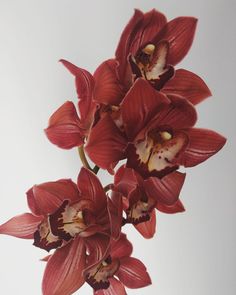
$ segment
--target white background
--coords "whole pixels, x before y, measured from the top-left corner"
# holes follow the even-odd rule
[[[121,32],[136,8],[147,11],[154,7],[166,14],[169,19],[183,15],[196,16],[199,20],[196,37],[190,53],[178,67],[183,67],[197,73],[204,78],[213,93],[213,97],[198,106],[199,116],[198,126],[211,128],[225,135],[229,139],[226,147],[217,155],[205,163],[188,171],[187,179],[181,197],[185,204],[187,213],[173,216],[159,214],[157,233],[153,240],[143,240],[131,227],[126,230],[135,247],[134,255],[142,260],[147,265],[154,284],[146,289],[128,291],[128,294],[193,295],[236,295],[235,273],[236,269],[236,238],[235,234],[236,208],[235,168],[236,164],[235,149],[236,145],[235,134],[236,82],[235,77],[236,45],[235,20],[236,0],[204,0],[116,1],[112,0],[90,1],[75,0],[65,1],[0,0],[0,144],[0,172],[1,176],[0,195],[0,224],[13,216],[27,211],[25,193],[33,184],[65,178],[71,178],[75,180],[81,164],[75,150],[67,151],[61,150],[49,143],[43,131],[52,112],[66,100],[76,101],[73,78],[57,61],[63,57],[93,72],[102,61],[113,56]],[[40,295],[44,263],[39,261],[47,253],[32,246],[32,241],[0,235],[0,294],[9,295],[17,294]],[[85,285],[77,294],[92,294],[91,288]],[[105,185],[109,180],[105,174],[99,173]]]

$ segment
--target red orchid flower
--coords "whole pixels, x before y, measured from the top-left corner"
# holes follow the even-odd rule
[[[60,60],[63,64],[75,77],[76,88],[79,100],[78,105],[80,116],[78,116],[75,105],[70,101],[65,102],[57,111],[53,113],[49,120],[49,125],[45,132],[49,140],[54,144],[60,147],[65,149],[69,149],[73,147],[83,145],[84,141],[87,136],[92,125],[94,120],[94,114],[97,107],[97,103],[93,99],[94,80],[92,75],[87,71],[76,66],[65,60]]]
[[[105,255],[101,260],[94,263],[94,259],[93,255],[88,257],[88,263],[89,265],[84,272],[86,280],[94,289],[94,295],[126,295],[125,286],[132,289],[141,288],[151,284],[151,280],[148,273],[147,274],[146,268],[141,261],[135,258],[131,257],[132,249],[132,245],[127,239],[125,234],[121,234],[119,240],[111,242],[110,252]]]
[[[224,137],[213,131],[205,129],[193,128],[198,116],[192,104],[185,99],[178,96],[167,96],[162,93],[157,91],[144,79],[140,78],[134,84],[123,100],[120,109],[124,133],[118,128],[108,114],[97,123],[91,131],[85,149],[92,161],[102,168],[107,169],[116,162],[127,157],[127,167],[133,168],[137,171],[145,178],[152,176],[162,177],[175,170],[180,166],[191,167],[196,165],[204,161],[213,155],[222,148],[226,140]]]
[[[153,179],[144,180],[134,169],[128,168],[123,165],[118,170],[115,175],[114,182],[114,188],[121,192],[123,197],[123,208],[126,214],[126,218],[124,220],[124,224],[129,223],[133,224],[136,229],[140,232],[143,237],[149,239],[154,236],[156,229],[156,217],[155,208],[162,212],[171,214],[185,211],[183,204],[178,198],[183,183],[175,182],[178,172],[169,174],[160,180],[155,178]],[[150,181],[155,181],[157,189],[155,193],[150,188]],[[167,200],[171,201],[172,205],[166,205]],[[115,199],[116,194],[113,194]]]
[[[108,60],[102,63],[94,73],[95,83],[95,99],[101,103],[113,105],[119,105],[123,99],[124,95],[129,89],[137,78],[141,77],[147,80],[156,90],[160,90],[168,94],[177,94],[182,96],[195,104],[200,102],[212,94],[202,79],[192,72],[182,69],[174,70],[174,66],[182,60],[188,52],[192,44],[196,28],[197,19],[190,17],[179,17],[168,22],[165,16],[154,9],[146,13],[136,10],[133,16],[125,28],[121,36],[116,52],[116,58]]]
[[[26,213],[22,215],[14,217],[4,224],[0,226],[0,233],[28,239],[34,238],[34,245],[44,249],[48,251],[54,248],[57,248],[48,261],[43,280],[43,295],[49,295],[54,294],[67,295],[72,293],[78,289],[84,282],[82,273],[85,267],[86,253],[89,250],[98,253],[98,259],[104,256],[110,243],[110,235],[117,239],[120,233],[121,217],[117,216],[122,213],[116,212],[116,216],[113,216],[114,210],[109,202],[102,186],[96,175],[87,169],[82,168],[79,174],[77,185],[70,180],[62,180],[36,185],[27,192],[27,198],[29,207],[32,213]]]

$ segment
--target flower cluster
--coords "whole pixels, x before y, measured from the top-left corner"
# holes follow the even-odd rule
[[[194,17],[178,17],[168,22],[163,14],[155,10],[144,13],[136,9],[134,14],[122,33],[114,58],[103,61],[93,75],[65,60],[60,60],[74,77],[78,96],[78,106],[69,100],[51,115],[49,125],[45,131],[49,140],[60,148],[67,149],[77,147],[84,167],[80,170],[76,184],[68,178],[33,186],[27,193],[27,201],[31,212],[16,216],[0,226],[0,233],[33,240],[35,246],[54,252],[45,258],[46,264],[42,287],[43,295],[69,295],[76,291],[86,282],[93,288],[95,295],[126,295],[125,288],[142,288],[152,283],[143,263],[132,256],[132,244],[122,232],[122,227],[131,223],[143,237],[148,239],[154,237],[156,225],[156,210],[171,214],[185,211],[179,196],[186,174],[179,171],[179,167],[192,167],[206,160],[220,150],[225,143],[225,138],[212,130],[193,127],[197,120],[196,105],[212,94],[201,78],[188,70],[174,68],[188,53],[194,37],[197,21]],[[101,167],[114,176],[114,182],[104,188],[96,175]],[[86,154],[95,165],[93,169],[86,158]],[[126,164],[117,166],[122,159]]]

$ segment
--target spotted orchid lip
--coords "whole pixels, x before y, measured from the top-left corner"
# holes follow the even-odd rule
[[[95,218],[93,214],[95,210],[93,202],[91,200],[83,199],[76,203],[72,204],[67,200],[64,201],[57,211],[50,215],[49,217],[52,233],[62,238],[63,240],[68,241],[76,236],[76,235],[87,236],[94,233],[95,230],[98,229],[95,223]]]
[[[49,218],[45,218],[38,227],[38,229],[34,234],[34,241],[33,245],[34,245],[37,247],[44,249],[49,252],[50,250],[55,249],[61,246],[63,241],[62,240],[62,239],[52,233],[48,219]]]
[[[108,257],[94,266],[87,270],[85,275],[86,279],[86,282],[96,291],[101,289],[105,289],[109,288],[110,285],[109,278],[113,277],[113,276],[118,270],[120,266],[120,262],[119,259],[112,259],[110,255]]]

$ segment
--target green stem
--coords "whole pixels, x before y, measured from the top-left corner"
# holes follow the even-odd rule
[[[93,169],[93,171],[96,175],[97,174],[100,168],[99,166],[95,165]]]
[[[88,168],[89,170],[93,171],[93,170],[89,164],[87,160],[86,155],[85,156],[83,145],[79,147],[78,148],[78,152],[82,163],[84,167]]]

